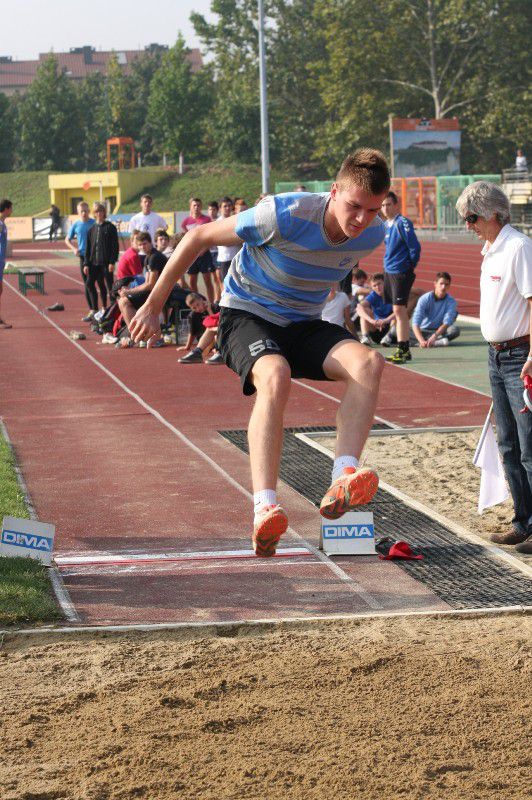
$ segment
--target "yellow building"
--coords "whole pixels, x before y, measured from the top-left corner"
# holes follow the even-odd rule
[[[126,169],[107,172],[73,173],[48,175],[51,203],[57,205],[62,215],[67,216],[77,213],[76,206],[81,201],[85,201],[91,204],[96,201],[106,202],[110,213],[118,213],[122,204],[142,192],[148,190],[159,183],[167,176],[166,172],[160,169],[140,168],[142,169]]]

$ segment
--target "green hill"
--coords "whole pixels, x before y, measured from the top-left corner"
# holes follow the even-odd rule
[[[48,186],[48,171],[35,171],[33,172],[18,172],[0,173],[0,198],[9,198],[13,203],[13,215],[18,216],[32,216],[44,211],[50,207],[50,194]]]
[[[159,211],[186,210],[189,206],[190,197],[197,196],[201,198],[205,208],[211,199],[219,200],[224,194],[233,197],[243,197],[252,206],[261,192],[261,169],[259,165],[235,165],[229,166],[206,164],[192,167],[182,175],[170,171],[168,177],[152,188],[150,192],[154,199],[154,208]],[[293,181],[295,186],[298,180],[287,173],[272,169],[270,177],[270,190],[273,191],[276,181]],[[139,209],[140,193],[137,197],[131,198],[121,206],[120,211],[124,213],[133,212]]]
[[[224,195],[244,197],[249,205],[253,204],[261,192],[261,169],[259,165],[247,165],[239,164],[230,166],[209,164],[204,164],[191,167],[181,176],[172,171],[168,171],[165,178],[158,184],[149,190],[154,198],[154,208],[159,211],[188,210],[190,196],[200,196],[205,206],[212,199],[219,199]],[[15,216],[30,216],[38,214],[49,208],[50,200],[47,170],[46,171],[22,172],[0,173],[0,198],[7,197],[13,201]],[[272,169],[270,180],[270,188],[272,192],[277,181],[293,182],[295,187],[299,180],[285,171]],[[121,205],[120,213],[136,212],[139,208],[140,193]]]

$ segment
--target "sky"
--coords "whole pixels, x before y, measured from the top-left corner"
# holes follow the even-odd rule
[[[90,45],[102,50],[142,49],[150,43],[173,45],[180,30],[188,47],[199,47],[200,43],[195,36],[189,17],[193,10],[212,21],[216,18],[210,12],[211,0],[155,0],[153,5],[145,0],[114,0],[104,3],[91,4],[74,0],[15,0],[3,11],[0,29],[0,56],[12,56],[15,60],[37,59],[39,53],[46,53],[52,49],[58,52],[68,52],[71,47]]]

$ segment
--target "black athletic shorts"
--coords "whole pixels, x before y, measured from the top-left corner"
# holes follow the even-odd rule
[[[400,273],[391,273],[385,272],[384,277],[384,295],[386,303],[390,303],[394,305],[401,305],[406,306],[408,302],[410,291],[416,278],[414,269],[409,269],[408,271]]]
[[[212,271],[212,261],[211,254],[209,250],[208,250],[197,258],[189,268],[187,271],[187,274],[192,275],[196,275],[199,273],[203,274]]]
[[[291,323],[285,327],[276,325],[245,311],[222,307],[218,332],[217,347],[227,365],[240,376],[244,395],[252,395],[256,390],[249,378],[250,372],[254,364],[261,356],[269,354],[281,354],[288,361],[294,378],[303,378],[317,380],[328,380],[323,370],[323,364],[330,350],[338,343],[345,340],[355,341],[354,337],[344,328],[321,320],[311,320]]]
[[[128,300],[130,301],[136,310],[140,309],[140,308],[146,301],[150,293],[150,290],[144,290],[146,291],[132,293],[127,295]]]

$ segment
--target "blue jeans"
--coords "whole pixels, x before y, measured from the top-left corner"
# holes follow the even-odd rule
[[[497,352],[493,347],[489,347],[489,375],[492,393],[499,451],[501,455],[514,506],[513,526],[519,533],[532,535],[532,413],[518,413],[523,406],[523,382],[519,377],[529,351],[528,343],[505,351]]]

